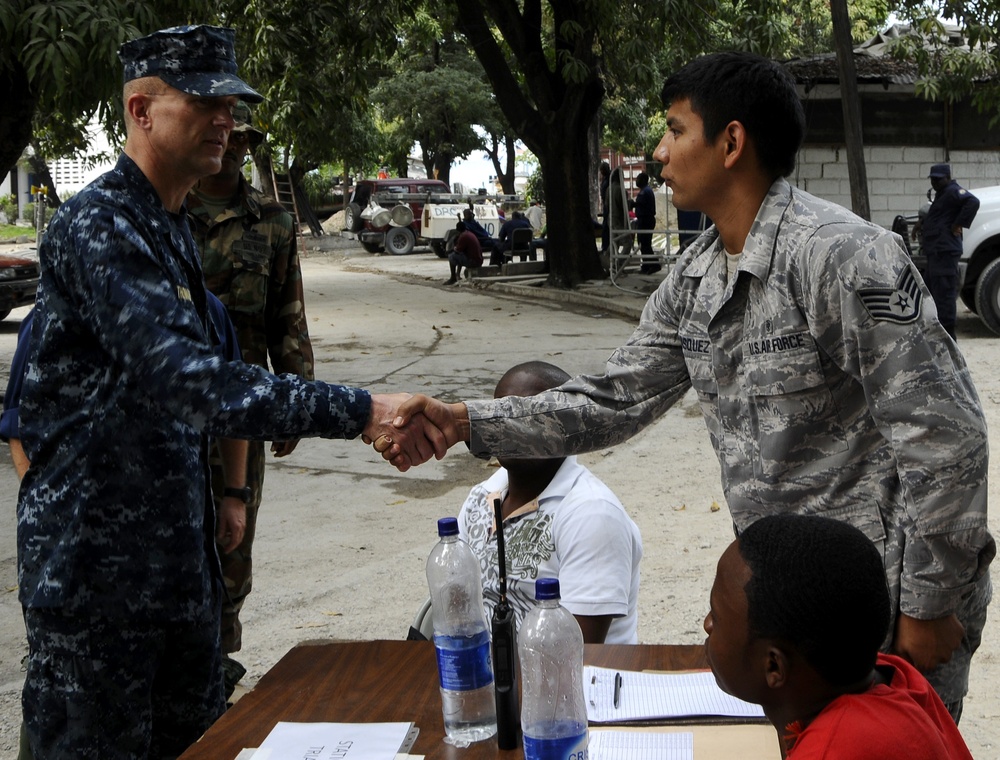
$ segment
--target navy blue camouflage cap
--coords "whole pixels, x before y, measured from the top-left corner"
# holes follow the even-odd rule
[[[234,49],[234,29],[202,25],[167,28],[123,44],[117,53],[124,66],[124,82],[143,77],[156,76],[174,88],[195,96],[206,97],[238,96],[250,103],[262,102],[263,97],[237,76],[237,66]]]

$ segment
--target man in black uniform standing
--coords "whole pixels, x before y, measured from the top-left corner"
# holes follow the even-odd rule
[[[922,249],[926,256],[926,272],[925,279],[937,309],[939,321],[951,337],[955,340],[956,306],[959,284],[958,264],[962,251],[962,228],[968,228],[976,216],[980,203],[978,199],[952,179],[950,164],[941,163],[932,165],[929,175],[935,194],[935,198],[926,216],[913,231],[922,233]]]

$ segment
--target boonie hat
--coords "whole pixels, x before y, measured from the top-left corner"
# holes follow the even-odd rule
[[[117,52],[124,66],[124,81],[128,82],[141,77],[156,76],[174,88],[199,97],[239,96],[248,102],[259,103],[264,98],[236,75],[237,67],[234,49],[234,29],[202,25],[167,28],[125,43]]]
[[[945,163],[933,164],[927,177],[932,178],[951,178],[951,173],[950,164]]]

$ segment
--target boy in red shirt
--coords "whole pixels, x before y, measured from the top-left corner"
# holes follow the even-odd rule
[[[946,707],[924,677],[903,658],[878,653],[890,625],[890,603],[881,556],[870,539],[848,523],[821,517],[785,514],[765,517],[752,524],[727,548],[719,562],[704,628],[708,634],[706,653],[719,686],[732,695],[760,705],[780,736],[784,756],[796,760],[831,758],[850,760],[901,758],[908,760],[971,760],[971,755]]]

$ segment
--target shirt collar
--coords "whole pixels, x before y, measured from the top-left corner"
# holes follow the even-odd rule
[[[503,520],[505,524],[537,511],[540,509],[540,504],[549,499],[557,497],[564,497],[572,488],[582,471],[582,466],[579,465],[575,456],[568,456],[547,486],[539,496],[515,510]],[[496,483],[495,486],[501,486],[496,490],[490,492],[486,501],[492,510],[495,499],[503,499],[508,491],[506,476],[501,483]],[[495,513],[489,535],[492,536],[496,531]]]
[[[793,199],[793,187],[783,178],[777,178],[770,188],[759,208],[746,240],[739,265],[740,271],[748,271],[762,281],[769,275],[780,222]],[[717,230],[714,225],[692,243],[690,258],[683,271],[684,276],[700,278],[706,275],[717,258],[725,254]]]

